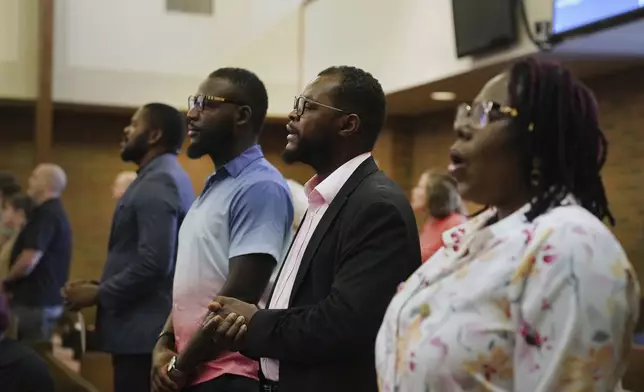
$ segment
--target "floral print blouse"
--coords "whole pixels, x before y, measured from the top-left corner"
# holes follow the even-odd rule
[[[497,213],[490,209],[466,223],[444,233],[444,247],[402,284],[387,311],[376,341],[376,363],[380,392],[445,392],[478,391],[559,392],[612,391],[621,389],[620,380],[625,371],[639,305],[639,286],[634,272],[619,242],[601,222],[569,197],[565,206],[553,208],[530,223],[524,218],[528,205],[503,220],[486,226]]]

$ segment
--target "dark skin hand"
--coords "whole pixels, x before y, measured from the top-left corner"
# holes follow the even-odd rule
[[[239,351],[239,345],[243,340],[247,327],[255,313],[259,310],[257,306],[233,298],[221,296],[217,296],[209,305],[209,309],[212,314],[210,324],[218,325],[217,329],[207,323],[205,329],[211,331],[215,340],[231,351]]]
[[[151,388],[152,392],[175,392],[180,390],[187,383],[187,375],[172,375],[175,377],[170,377],[167,372],[167,367],[172,357],[178,354],[170,349],[163,349],[165,350],[155,351],[152,362]]]
[[[179,390],[180,379],[179,384],[171,379],[167,372],[167,368],[170,361],[173,356],[177,355],[177,351],[173,335],[172,314],[170,314],[163,330],[171,335],[165,335],[159,338],[153,351],[151,377],[152,392],[167,392]]]
[[[220,294],[243,299],[249,301],[258,302],[267,285],[276,262],[269,254],[250,254],[232,258],[229,263],[230,267],[228,278]],[[223,322],[228,314],[217,315],[209,313],[204,319],[203,327],[195,333],[177,358],[176,367],[184,373],[183,380],[177,379],[172,383],[176,385],[189,379],[200,364],[217,358],[228,346],[213,340],[214,335],[227,336],[228,328],[235,324],[236,317],[228,324],[224,324],[220,331],[219,324]],[[172,379],[167,375],[167,366],[172,356],[176,354],[176,347],[170,347],[159,342],[154,352],[153,372],[152,379],[153,385],[157,385],[160,392],[171,391],[176,391],[171,384]],[[239,330],[233,329],[234,334],[230,340],[235,342],[235,336]],[[163,353],[171,351],[172,355]],[[242,329],[242,336],[246,329]],[[240,324],[235,328],[241,328]],[[241,321],[242,326],[245,321]]]
[[[210,353],[207,349],[221,349],[225,346],[219,342],[214,340],[214,337],[221,337],[225,340],[227,344],[224,348],[233,351],[237,351],[235,348],[242,339],[247,329],[244,318],[230,313],[225,319],[219,315],[209,314],[202,328],[194,335],[199,337],[192,339],[202,341],[198,351],[193,352],[192,358],[199,358],[202,362],[207,360]],[[151,382],[152,386],[152,392],[174,392],[178,391],[187,385],[187,383],[192,375],[186,372],[176,371],[168,375],[167,368],[168,364],[176,352],[166,348],[167,349],[156,349],[153,358],[153,366]],[[198,355],[202,355],[201,359]]]
[[[208,317],[203,329],[204,333],[211,337],[212,340],[217,344],[224,347],[228,350],[234,352],[239,351],[239,346],[243,339],[247,330],[246,318],[231,312],[228,316],[224,317],[220,315],[212,315]]]
[[[84,308],[96,305],[98,301],[99,286],[93,282],[85,281],[80,281],[69,283],[60,291],[65,300],[65,304],[68,309],[72,311],[78,311]]]

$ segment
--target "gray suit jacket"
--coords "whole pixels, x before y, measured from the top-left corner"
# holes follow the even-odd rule
[[[160,332],[171,310],[173,277],[176,258],[178,229],[194,198],[194,192],[190,179],[173,154],[166,154],[157,158],[141,169],[136,180],[132,183],[118,202],[113,217],[107,260],[100,283],[97,317],[97,333],[102,350],[115,354],[138,354],[151,353],[157,336]]]

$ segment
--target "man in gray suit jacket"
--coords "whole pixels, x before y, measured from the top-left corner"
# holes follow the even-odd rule
[[[97,305],[97,332],[101,348],[113,356],[114,392],[150,391],[151,355],[156,339],[164,324],[172,306],[171,298],[178,229],[194,198],[194,190],[187,174],[178,162],[176,156],[185,138],[185,117],[181,112],[165,104],[151,103],[142,107],[133,115],[130,125],[125,128],[121,154],[122,160],[139,165],[137,179],[130,185],[118,202],[114,213],[108,248],[108,257],[100,282],[77,282],[68,284],[64,291],[68,307],[73,310]]]

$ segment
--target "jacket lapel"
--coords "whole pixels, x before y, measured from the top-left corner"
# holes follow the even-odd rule
[[[371,174],[379,170],[373,158],[371,156],[360,165],[341,188],[336,196],[331,203],[318,224],[311,238],[306,247],[297,273],[292,291],[289,300],[289,304],[291,304],[307,273],[311,263],[317,251],[329,228],[336,218],[338,214],[342,209],[350,195],[363,180]]]

